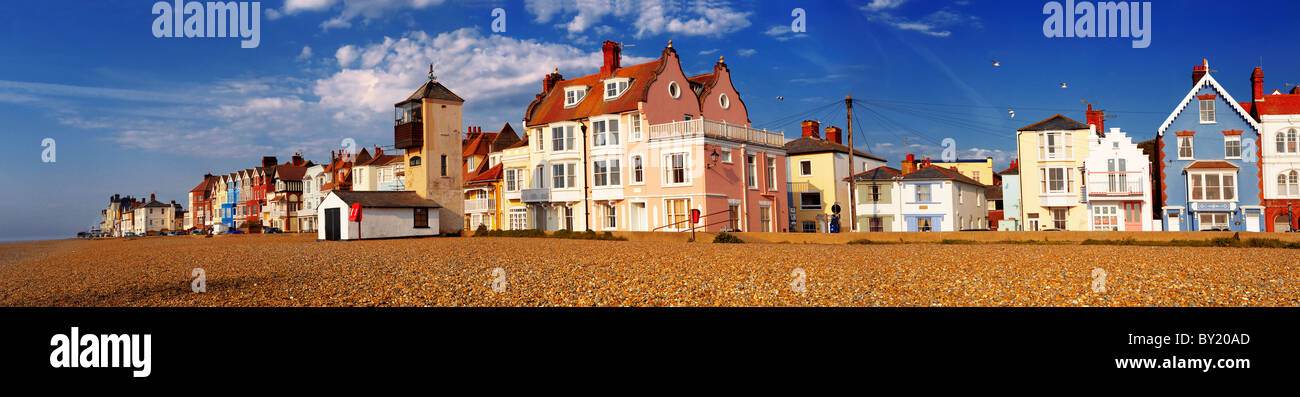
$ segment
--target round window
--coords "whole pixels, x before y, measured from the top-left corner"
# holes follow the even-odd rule
[[[675,81],[670,83],[668,87],[668,91],[669,95],[673,98],[679,98],[681,93],[679,85]]]
[[[720,106],[724,109],[729,109],[730,105],[729,97],[725,94],[721,94],[723,95],[720,95],[719,100]]]

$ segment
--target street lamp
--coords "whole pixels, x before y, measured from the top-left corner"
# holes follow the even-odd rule
[[[708,168],[712,168],[718,161],[720,156],[715,148],[710,155],[710,162],[707,166]]]

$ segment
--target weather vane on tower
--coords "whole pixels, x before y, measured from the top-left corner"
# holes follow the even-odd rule
[[[430,63],[429,68],[429,72],[428,77],[430,81],[435,81],[437,80],[437,76],[435,75],[434,68],[434,63]]]

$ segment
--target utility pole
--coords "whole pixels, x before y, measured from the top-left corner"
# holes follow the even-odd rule
[[[849,196],[849,226],[850,232],[856,231],[856,219],[855,215],[856,205],[854,184],[853,177],[855,175],[854,170],[855,151],[853,143],[852,104],[851,95],[846,95],[845,103],[846,105],[846,112],[848,140],[847,140],[849,149],[848,158],[849,182],[848,180]]]

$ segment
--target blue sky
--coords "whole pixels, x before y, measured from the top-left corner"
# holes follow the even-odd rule
[[[1143,140],[1149,138],[1190,86],[1191,67],[1207,57],[1217,79],[1238,99],[1249,98],[1249,71],[1263,62],[1266,92],[1300,82],[1300,54],[1293,46],[1300,33],[1277,16],[1298,14],[1296,2],[1153,1],[1150,47],[1134,49],[1129,38],[1045,38],[1043,1],[980,1],[867,0],[853,1],[680,1],[638,0],[595,1],[391,0],[298,0],[261,2],[260,46],[243,50],[237,38],[154,38],[152,1],[103,1],[70,4],[33,1],[9,4],[0,16],[6,40],[0,40],[0,132],[10,144],[1,146],[0,240],[64,237],[89,228],[114,192],[181,202],[205,172],[223,173],[255,165],[263,154],[285,158],[297,151],[320,163],[348,137],[362,146],[391,144],[391,106],[423,83],[429,62],[437,62],[439,79],[467,100],[465,123],[494,130],[507,121],[518,127],[527,103],[540,89],[542,76],[556,67],[568,78],[597,71],[601,40],[628,43],[624,53],[632,62],[653,57],[672,39],[688,75],[708,72],[718,56],[725,56],[754,125],[798,135],[798,122],[808,117],[844,127],[843,105],[829,106],[849,94],[864,101],[856,107],[855,140],[860,147],[898,164],[904,136],[915,137],[911,152],[938,156],[942,139],[954,138],[961,158],[993,156],[1001,168],[1014,156],[1014,130],[1058,113],[1083,121],[1083,99],[1117,116],[1107,123]],[[792,8],[806,9],[806,33],[790,32]],[[56,139],[56,163],[41,163],[42,139]],[[493,8],[506,10],[506,32],[492,32]]]

